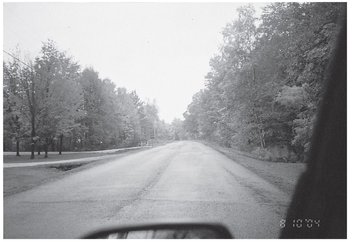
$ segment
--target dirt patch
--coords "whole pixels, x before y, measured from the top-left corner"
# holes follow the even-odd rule
[[[49,167],[55,169],[62,171],[66,171],[74,169],[79,167],[83,165],[82,163],[78,164],[64,164],[52,166]]]

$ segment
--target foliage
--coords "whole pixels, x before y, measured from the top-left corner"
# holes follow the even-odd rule
[[[173,139],[171,127],[159,119],[156,103],[142,102],[135,91],[130,92],[122,87],[117,87],[110,79],[101,79],[98,73],[92,68],[87,68],[81,71],[79,64],[74,61],[72,57],[68,57],[66,53],[58,50],[54,42],[49,40],[43,44],[40,55],[35,59],[33,67],[27,66],[23,67],[15,58],[13,62],[3,63],[4,75],[4,86],[3,91],[4,101],[4,150],[11,150],[13,141],[26,140],[24,149],[28,149],[31,143],[30,136],[39,150],[42,145],[47,154],[48,147],[55,151],[63,139],[63,145],[66,150],[91,150],[135,146],[148,143],[150,139]]]
[[[205,78],[206,88],[193,96],[193,100],[184,114],[185,120],[183,125],[189,137],[194,138],[209,139],[229,147],[234,147],[249,151],[264,153],[274,150],[286,150],[281,158],[285,160],[303,160],[308,150],[316,113],[323,89],[324,72],[331,56],[335,38],[339,29],[338,17],[345,9],[345,4],[337,3],[274,3],[265,7],[260,18],[256,18],[254,8],[250,5],[238,8],[238,18],[226,26],[223,32],[223,44],[220,49],[220,53],[210,60],[211,70]]]

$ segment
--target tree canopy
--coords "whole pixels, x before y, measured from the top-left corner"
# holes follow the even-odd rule
[[[322,95],[323,87],[324,72],[330,59],[339,27],[339,17],[346,6],[342,3],[272,3],[264,8],[261,16],[256,19],[254,8],[250,5],[241,7],[237,10],[238,18],[223,29],[223,43],[218,54],[210,60],[211,71],[205,77],[206,88],[194,95],[193,100],[184,114],[184,128],[190,137],[194,138],[207,139],[228,147],[233,147],[255,153],[261,157],[276,160],[303,160],[305,155],[309,148],[316,112]]]
[[[140,99],[135,91],[129,91],[123,87],[117,87],[110,79],[102,79],[97,71],[92,68],[86,68],[81,71],[80,65],[64,52],[59,50],[53,41],[44,42],[40,54],[32,64],[24,65],[16,58],[11,61],[3,63],[4,75],[4,150],[12,150],[13,142],[17,142],[17,151],[21,140],[21,150],[35,149],[36,146],[39,152],[42,148],[47,155],[48,149],[55,150],[92,150],[136,146],[150,143],[150,139],[168,139],[172,138],[171,126],[160,120],[156,103],[144,102]]]

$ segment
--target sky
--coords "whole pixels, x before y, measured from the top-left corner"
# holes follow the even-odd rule
[[[192,96],[204,86],[204,76],[210,71],[209,62],[210,58],[216,54],[222,42],[222,29],[237,17],[236,10],[243,3],[231,3],[45,3],[5,3],[3,10],[3,47],[6,52],[15,53],[18,47],[21,51],[21,58],[25,61],[33,60],[39,53],[43,41],[50,39],[55,42],[59,50],[64,51],[83,67],[92,67],[99,72],[100,78],[109,78],[119,87],[125,87],[129,90],[136,90],[138,95],[145,101],[156,101],[161,119],[170,122],[175,118],[183,118],[182,114],[186,111],[188,105],[192,100]],[[264,3],[258,3],[254,5],[259,12]],[[4,55],[4,60],[11,58]]]

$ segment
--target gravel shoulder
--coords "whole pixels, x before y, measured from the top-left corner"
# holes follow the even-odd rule
[[[300,176],[306,169],[306,164],[302,163],[295,163],[273,162],[255,159],[246,155],[246,153],[229,148],[222,147],[216,144],[204,142],[205,145],[209,146],[223,154],[237,163],[243,166],[277,187],[282,191],[291,196],[294,192],[295,186]]]

